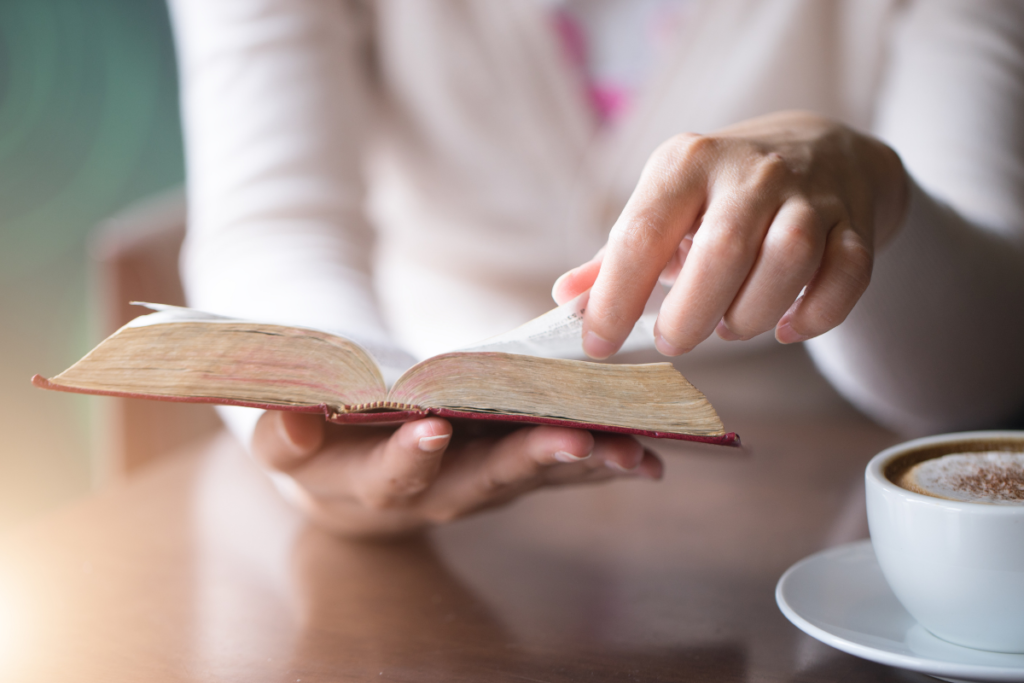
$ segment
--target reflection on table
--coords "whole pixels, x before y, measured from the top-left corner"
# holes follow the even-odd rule
[[[722,418],[749,444],[745,451],[654,441],[669,466],[661,484],[640,481],[536,493],[502,510],[490,512],[399,543],[343,542],[310,527],[288,507],[235,443],[225,434],[190,447],[116,488],[0,542],[0,681],[427,681],[928,680],[849,657],[809,639],[789,624],[774,605],[773,586],[786,567],[814,550],[866,536],[861,471],[871,455],[897,439],[844,406],[813,375],[791,373],[808,361],[789,352],[761,362],[760,381],[738,381],[751,370],[738,365],[720,384]],[[775,392],[798,397],[796,406],[770,401]]]

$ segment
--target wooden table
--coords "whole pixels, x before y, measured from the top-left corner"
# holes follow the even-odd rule
[[[931,681],[857,659],[810,640],[787,622],[774,604],[774,585],[787,566],[815,550],[866,536],[861,472],[870,456],[897,438],[842,405],[820,381],[790,372],[808,363],[791,354],[760,365],[755,383],[741,362],[722,378],[697,381],[716,399],[727,425],[743,434],[748,451],[657,443],[669,466],[662,484],[634,481],[596,487],[535,493],[507,508],[447,526],[417,540],[389,544],[341,542],[303,524],[226,434],[197,445],[125,484],[29,528],[0,544],[0,681],[229,681],[291,683],[323,681]]]

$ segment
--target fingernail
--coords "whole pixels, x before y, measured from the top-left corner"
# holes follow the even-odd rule
[[[583,350],[589,357],[600,360],[606,359],[610,356],[617,350],[617,346],[600,336],[594,332],[590,331],[585,336],[583,340]]]
[[[621,473],[633,473],[639,468],[640,464],[639,462],[631,468],[627,468],[620,464],[614,461],[608,460],[604,462],[608,468]]]
[[[566,463],[577,462],[589,458],[591,454],[587,454],[583,456],[578,456],[565,451],[559,451],[554,454],[554,458],[559,462]]]
[[[737,341],[742,339],[740,336],[735,334],[727,325],[723,318],[716,327],[716,334],[725,341]]]
[[[668,342],[662,335],[658,334],[655,340],[655,344],[659,352],[667,356],[677,356],[682,354],[684,350]]]
[[[775,337],[780,343],[787,344],[802,342],[810,337],[799,334],[791,326],[789,320],[784,319],[777,327]]]
[[[447,444],[451,436],[449,433],[448,435],[444,435],[425,437],[420,438],[418,442],[419,449],[426,452],[435,452],[444,448]]]

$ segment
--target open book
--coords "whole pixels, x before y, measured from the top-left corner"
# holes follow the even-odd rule
[[[435,356],[397,372],[394,354],[322,331],[232,319],[171,306],[148,305],[157,312],[134,319],[61,374],[48,380],[36,374],[32,381],[37,387],[72,392],[174,401],[200,402],[319,413],[336,423],[397,423],[431,415],[555,425],[738,446],[738,436],[727,432],[707,398],[668,363],[621,365],[548,357],[579,349],[584,297],[557,308],[511,332],[470,348]],[[626,343],[627,348],[650,336],[650,321],[642,321]]]

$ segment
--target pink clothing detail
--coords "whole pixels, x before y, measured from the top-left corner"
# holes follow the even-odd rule
[[[586,70],[587,54],[586,37],[580,24],[565,9],[556,9],[553,13],[553,22],[562,46],[565,57],[571,66],[583,72]]]
[[[624,86],[610,83],[603,84],[597,83],[590,83],[588,89],[588,95],[601,123],[613,123],[621,118],[622,114],[627,110],[634,98],[633,90]]]
[[[553,26],[561,44],[566,61],[578,76],[590,107],[600,125],[615,125],[630,108],[642,87],[673,47],[680,30],[692,12],[693,0],[636,0],[614,3],[594,3],[578,0],[560,0],[549,7]]]
[[[631,102],[633,94],[632,89],[624,85],[596,80],[588,67],[588,58],[590,51],[586,34],[581,24],[564,9],[556,9],[553,13],[553,22],[565,56],[568,63],[581,78],[591,107],[601,125],[612,123],[619,118]]]

